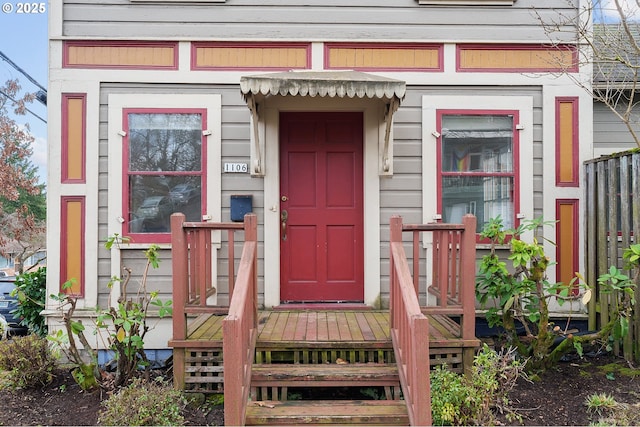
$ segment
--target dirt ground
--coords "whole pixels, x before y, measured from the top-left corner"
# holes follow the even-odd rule
[[[521,379],[510,395],[514,407],[522,417],[525,425],[588,425],[597,420],[597,415],[588,411],[584,401],[593,393],[609,393],[619,402],[636,403],[640,401],[640,371],[633,370],[621,359],[606,355],[595,357],[575,358],[560,363],[540,377],[539,381],[529,382]],[[99,393],[90,394],[82,391],[67,372],[59,371],[51,384],[43,389],[25,390],[17,392],[0,391],[0,425],[66,425],[71,426],[96,425],[100,403],[106,396]],[[185,413],[185,425],[223,425],[223,409],[218,406],[206,410],[188,409]],[[506,425],[515,425],[519,424],[502,419]]]

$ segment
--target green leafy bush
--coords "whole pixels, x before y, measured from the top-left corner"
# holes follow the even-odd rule
[[[6,376],[4,377],[3,384],[8,387],[13,389],[37,387],[45,385],[51,382],[53,377],[53,372],[56,366],[56,359],[50,348],[46,339],[33,334],[22,337],[15,337],[11,340],[0,341],[0,370],[6,371]]]
[[[559,305],[577,298],[571,292],[577,290],[582,293],[581,302],[586,305],[592,297],[595,287],[588,285],[579,273],[568,283],[548,281],[547,268],[554,263],[545,253],[542,240],[549,240],[537,236],[543,227],[554,224],[540,218],[533,220],[523,220],[521,225],[515,229],[505,229],[501,217],[496,217],[486,224],[480,236],[490,242],[490,252],[482,258],[476,280],[476,295],[482,307],[487,310],[485,314],[490,327],[497,326],[503,329],[508,346],[514,346],[522,357],[528,359],[527,369],[533,372],[550,368],[566,353],[575,351],[582,356],[583,344],[606,341],[610,338],[618,341],[627,335],[635,303],[634,295],[636,284],[614,266],[605,274],[598,278],[599,292],[609,294],[610,321],[595,332],[577,336],[568,331],[569,321],[564,329],[550,320],[549,300],[556,300]],[[625,250],[623,256],[630,270],[636,270],[640,264],[640,243]],[[508,244],[510,250],[507,256],[510,266],[500,256],[498,248]],[[522,239],[529,234],[533,235],[529,242]],[[557,338],[563,338],[559,345],[555,345]]]
[[[118,426],[126,425],[133,426],[151,426],[160,425],[164,426],[177,425],[183,425],[184,421],[182,410],[186,406],[186,402],[181,392],[172,388],[171,385],[161,380],[147,381],[141,378],[135,378],[128,387],[122,388],[102,403],[103,408],[99,414],[98,420],[101,425]]]
[[[513,418],[518,418],[516,414],[509,409],[508,393],[513,387],[516,381],[523,371],[524,365],[513,358],[513,351],[498,353],[492,350],[485,344],[475,358],[471,375],[466,376],[450,371],[444,366],[437,366],[431,373],[431,396],[433,425],[496,425],[494,410],[505,412]]]
[[[45,306],[46,292],[46,268],[44,267],[37,270],[21,274],[15,278],[16,289],[14,290],[19,302],[18,308],[15,310],[15,314],[22,319],[21,324],[29,328],[31,332],[45,338],[48,332],[45,320],[41,313]]]

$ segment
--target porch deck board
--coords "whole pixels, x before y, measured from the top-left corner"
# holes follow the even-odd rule
[[[389,314],[387,311],[360,311],[356,310],[326,311],[261,311],[258,320],[258,343],[269,344],[304,342],[309,343],[344,343],[367,344],[391,342]],[[430,345],[435,347],[448,346],[463,346],[461,341],[459,327],[456,322],[445,315],[427,315],[430,320]],[[222,325],[223,315],[201,315],[189,325],[187,341],[222,341]]]

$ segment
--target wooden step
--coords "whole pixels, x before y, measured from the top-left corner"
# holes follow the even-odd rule
[[[252,386],[259,387],[276,385],[286,387],[361,387],[384,386],[399,386],[399,378],[397,366],[393,364],[362,363],[364,364],[258,364],[252,367]]]
[[[374,425],[408,425],[409,421],[405,401],[381,400],[345,400],[323,401],[300,401],[276,401],[250,402],[248,406],[245,423],[249,425]]]

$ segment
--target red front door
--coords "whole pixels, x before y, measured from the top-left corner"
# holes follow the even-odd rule
[[[356,301],[364,301],[363,186],[363,115],[358,112],[319,112],[307,113],[291,112],[280,114],[280,138],[281,286],[281,300],[285,302]]]

